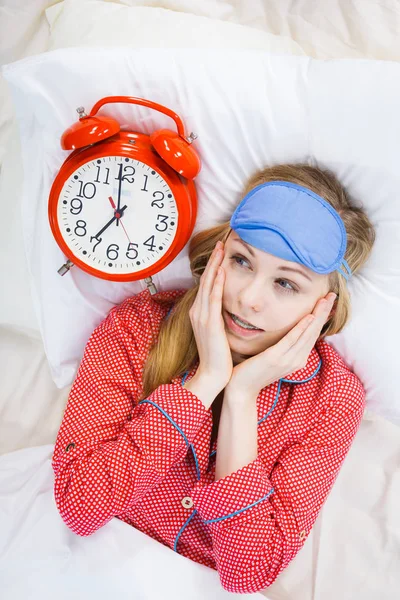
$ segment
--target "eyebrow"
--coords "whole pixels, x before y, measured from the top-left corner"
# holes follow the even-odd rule
[[[282,265],[277,268],[277,270],[286,271],[290,271],[295,272],[301,275],[306,278],[312,283],[312,279],[305,273],[299,269],[294,268],[287,266]],[[249,244],[238,238],[233,238],[233,241],[241,243],[249,252],[254,258],[256,258],[254,253]]]

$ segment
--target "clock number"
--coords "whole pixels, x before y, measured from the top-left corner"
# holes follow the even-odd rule
[[[154,235],[151,235],[144,243],[144,245],[149,246],[149,249],[152,251],[154,251],[155,247],[154,239]],[[150,240],[152,240],[152,243],[150,243]]]
[[[99,177],[100,173],[101,166],[97,166],[97,172],[96,179],[94,180],[96,183],[100,183]],[[110,168],[105,167],[107,172],[106,179],[103,183],[104,184],[109,184],[109,178]]]
[[[86,222],[83,220],[78,220],[75,227],[74,232],[76,235],[81,237],[85,236],[87,232],[86,229]],[[78,233],[78,230],[83,230],[83,233]]]
[[[106,253],[109,260],[115,260],[118,258],[118,254],[119,246],[116,244],[110,244],[108,248],[107,249]],[[115,256],[110,256],[110,253],[115,253]]]
[[[114,178],[118,180],[121,178],[122,182],[125,178],[129,183],[133,183],[134,181],[135,168],[130,165],[125,165],[124,167],[122,163],[118,163],[119,168],[120,166],[119,174]],[[131,173],[126,173],[122,175],[122,171],[125,171],[129,169],[131,169]]]
[[[148,191],[147,187],[146,189],[148,178],[148,176],[146,175],[144,175],[145,179],[144,187],[140,190],[143,191]]]
[[[73,215],[77,215],[81,212],[82,208],[83,205],[81,200],[78,198],[73,198],[71,201],[71,207],[70,211]],[[78,204],[78,206],[74,206],[73,202],[77,202]]]
[[[127,253],[126,251],[126,256],[129,260],[133,260],[137,258],[138,254],[137,250],[138,244],[130,243],[129,242]],[[135,252],[135,255],[130,257],[129,252],[132,252],[130,251]],[[136,246],[136,248],[133,247]]]
[[[93,239],[97,240],[97,244],[94,245],[92,252],[94,253],[97,246],[102,240],[102,238],[98,238],[94,236],[91,236],[90,241],[91,244]]]
[[[164,193],[160,191],[157,191],[153,193],[153,197],[156,197],[156,194],[161,194],[161,198],[152,201],[151,206],[158,206],[156,207],[160,209],[164,208],[164,203],[163,205],[162,201],[164,198]],[[157,202],[161,202],[161,205],[157,204]]]
[[[157,216],[157,220],[160,216],[161,217],[163,225],[165,225],[166,226],[162,229],[161,230],[158,226],[159,224],[157,223],[155,227],[158,231],[165,231],[168,227],[167,222],[166,224],[166,219],[168,219],[168,215],[164,215],[158,214]]]
[[[94,183],[90,182],[88,182],[84,184],[83,181],[79,180],[80,188],[79,193],[76,195],[79,197],[84,197],[87,199],[91,199],[95,196],[96,192],[96,187]],[[89,191],[87,193],[87,189],[89,189],[93,192],[91,196]],[[87,187],[92,185],[92,189]]]

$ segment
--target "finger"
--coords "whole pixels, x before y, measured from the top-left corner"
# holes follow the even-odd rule
[[[215,278],[213,287],[210,298],[210,313],[214,320],[216,318],[219,320],[222,316],[222,301],[224,282],[224,272],[222,267],[218,266]]]
[[[328,319],[337,296],[330,292],[326,297],[319,300],[316,305],[312,314],[316,317],[311,324],[311,328],[315,331],[319,330],[320,331]]]
[[[287,354],[296,345],[296,351],[299,347],[298,343],[300,339],[306,344],[314,337],[318,337],[320,331],[331,309],[331,303],[320,300],[317,303],[311,315],[306,315],[275,345],[279,351]],[[311,316],[314,318],[310,321]],[[314,334],[318,331],[317,335]]]
[[[307,330],[315,319],[315,317],[310,321],[310,315],[306,315],[274,346],[279,352],[285,355],[290,351],[293,346],[297,343],[299,339]]]
[[[213,251],[201,277],[199,289],[198,293],[199,297],[199,314],[204,323],[208,317],[210,309],[210,297],[213,288],[216,275],[222,256],[222,252],[216,247]]]
[[[288,351],[295,354],[302,353],[308,356],[316,342],[324,325],[329,317],[335,298],[324,299],[320,299],[317,303],[312,314],[314,318],[311,322],[307,321],[310,316],[309,314],[302,320],[304,321],[301,333],[291,346]]]
[[[205,308],[206,314],[203,314],[204,318],[213,317],[213,320],[217,315],[217,313],[221,313],[221,305],[222,287],[220,284],[222,281],[219,269],[223,254],[220,249],[217,249],[215,255],[212,260],[210,265],[210,269],[207,274],[204,286],[205,291],[202,299],[205,303]]]
[[[217,248],[215,247],[209,258],[205,267],[199,279],[199,289],[196,298],[197,303],[200,304],[201,294],[201,293],[203,289],[205,280],[207,273],[211,267],[213,256],[215,256],[216,250]]]

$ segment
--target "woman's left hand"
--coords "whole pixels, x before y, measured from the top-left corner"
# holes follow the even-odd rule
[[[314,319],[308,324],[309,314],[304,317],[275,345],[235,366],[225,391],[235,391],[235,397],[241,396],[240,392],[243,392],[243,397],[251,396],[257,398],[260,391],[265,387],[285,376],[289,375],[297,370],[306,366],[309,355],[317,340],[324,325],[329,318],[336,295],[330,291],[326,297],[318,300],[312,313]]]

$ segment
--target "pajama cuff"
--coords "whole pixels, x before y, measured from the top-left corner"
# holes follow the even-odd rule
[[[149,397],[139,402],[137,406],[139,407],[144,404],[148,406],[153,406],[158,414],[162,414],[165,421],[163,425],[164,429],[161,430],[155,426],[154,430],[161,432],[163,436],[171,436],[175,440],[184,440],[187,450],[194,440],[206,417],[208,412],[201,400],[189,390],[179,385],[173,384],[161,384]],[[164,437],[165,443],[171,444],[171,438]],[[153,436],[155,432],[149,431],[150,435]]]
[[[196,509],[206,524],[225,523],[248,518],[250,512],[266,510],[271,510],[268,500],[274,491],[273,487],[258,456],[254,461],[221,479],[205,485],[200,482],[195,484],[191,495]]]

